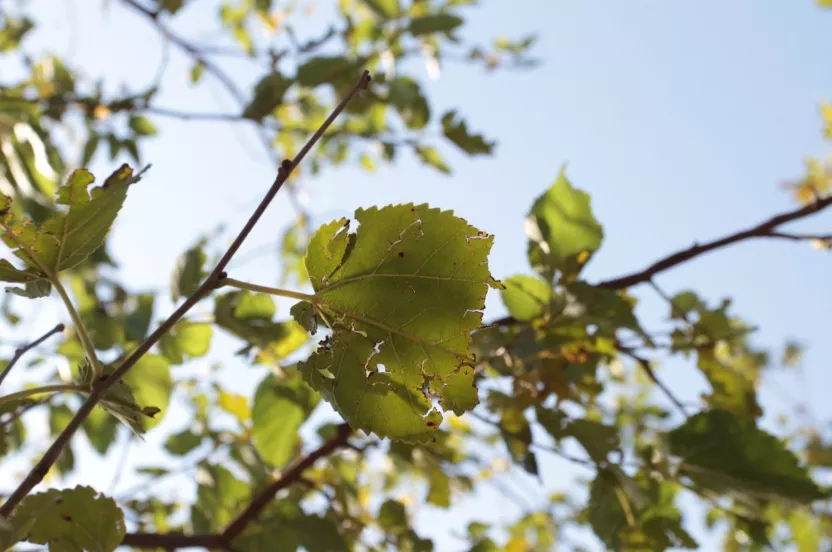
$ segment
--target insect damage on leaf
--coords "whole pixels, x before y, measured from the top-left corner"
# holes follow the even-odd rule
[[[6,260],[0,261],[0,280],[25,284],[25,289],[11,288],[14,293],[31,298],[47,296],[49,292],[48,281],[53,280],[59,272],[77,266],[103,244],[110,229],[125,200],[129,186],[140,179],[141,173],[134,175],[132,168],[125,164],[107,178],[102,186],[89,189],[94,180],[93,175],[84,169],[75,170],[63,185],[56,190],[56,203],[67,207],[64,211],[57,213],[40,225],[28,218],[18,218],[10,211],[11,199],[0,194],[0,235],[3,241],[25,265],[26,269],[18,269]]]
[[[423,442],[429,440],[442,421],[442,410],[453,410],[458,416],[478,404],[470,333],[481,326],[487,288],[503,288],[490,274],[487,260],[494,238],[447,211],[411,204],[357,210],[354,216],[360,225],[356,233],[349,233],[349,220],[339,219],[321,227],[311,241],[304,261],[315,292],[313,304],[317,318],[332,328],[332,333],[300,368],[305,379],[354,427],[394,439]],[[314,329],[308,307],[296,307],[292,313],[304,319],[308,329]]]

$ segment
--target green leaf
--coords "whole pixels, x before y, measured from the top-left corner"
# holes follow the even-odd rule
[[[478,403],[473,370],[474,357],[470,350],[471,331],[480,327],[487,289],[503,287],[490,275],[486,259],[494,239],[447,211],[411,204],[356,210],[356,218],[360,225],[356,233],[348,233],[349,222],[344,218],[322,226],[310,242],[305,263],[315,294],[314,302],[321,317],[329,321],[334,331],[307,360],[299,365],[305,379],[354,427],[383,436],[410,441],[429,441],[442,419],[425,390],[426,386],[437,397],[442,408],[460,415]]]
[[[413,18],[408,26],[408,30],[412,35],[417,36],[438,32],[449,33],[458,27],[463,24],[464,20],[460,17],[444,13],[436,14]]]
[[[123,513],[112,499],[99,494],[90,487],[80,486],[73,489],[61,490],[52,489],[46,492],[30,495],[23,499],[14,511],[11,522],[15,528],[23,528],[29,542],[41,544],[48,544],[51,551],[69,552],[86,550],[98,552],[109,552],[116,549],[121,543],[126,532]]]
[[[137,403],[131,386],[128,382],[135,378],[140,363],[151,362],[147,359],[159,358],[154,355],[145,355],[125,376],[110,387],[99,403],[101,407],[124,423],[136,434],[140,436],[145,432],[145,418],[153,419],[160,411],[159,407],[152,405],[141,406]],[[89,361],[85,359],[84,363],[78,369],[78,382],[91,386],[95,384]],[[116,368],[112,365],[104,367],[102,378],[110,377]]]
[[[198,61],[191,67],[190,74],[190,80],[192,84],[197,84],[204,74],[205,66],[204,62]]]
[[[566,281],[574,280],[584,265],[600,246],[603,238],[603,230],[591,212],[589,194],[573,188],[562,169],[556,181],[549,190],[537,199],[526,219],[526,231],[529,238],[528,255],[533,269],[549,280],[553,279],[556,271],[560,272]]]
[[[160,339],[159,344],[162,353],[172,364],[181,364],[187,360],[200,357],[205,355],[209,352],[213,330],[212,323],[200,323],[184,320],[175,324],[170,332]]]
[[[796,457],[775,437],[756,427],[754,423],[723,410],[713,410],[695,415],[669,434],[670,453],[683,459],[679,472],[688,477],[700,487],[721,493],[734,491],[761,500],[784,498],[799,503],[806,503],[827,497],[828,493],[820,489],[811,479],[805,469],[801,468]]]
[[[191,509],[191,514],[194,531],[200,533],[218,532],[224,529],[239,511],[240,507],[247,503],[251,492],[249,486],[235,477],[230,471],[222,466],[212,466],[203,464],[199,468],[197,494],[197,499]]]
[[[157,410],[151,415],[145,415],[140,418],[143,429],[146,431],[154,427],[163,419],[168,407],[173,387],[173,383],[169,365],[164,357],[153,354],[145,354],[127,373],[123,379],[133,390],[136,402],[143,407],[153,407]]]
[[[128,187],[139,179],[128,165],[123,165],[119,170],[108,178],[103,185],[88,191],[88,187],[94,180],[93,175],[84,169],[75,170],[65,184],[57,189],[56,204],[67,206],[67,210],[51,217],[39,227],[29,219],[18,219],[6,210],[0,217],[0,230],[4,242],[13,249],[16,256],[24,261],[32,271],[44,278],[79,264],[103,244],[112,224],[126,197]]]
[[[292,85],[292,81],[287,79],[277,72],[272,72],[262,78],[256,85],[254,91],[254,96],[250,103],[243,110],[242,117],[254,120],[259,121],[273,112],[283,101],[284,96],[289,87]]]
[[[270,295],[257,293],[245,293],[239,296],[239,300],[234,309],[234,316],[239,320],[244,320],[248,321],[255,320],[261,320],[270,321],[276,313],[276,309],[274,301]]]
[[[324,517],[305,513],[296,502],[288,500],[274,501],[265,512],[260,523],[251,524],[243,534],[232,542],[233,549],[242,552],[294,552],[300,547],[309,552],[346,552],[349,548],[340,532],[338,523],[334,516]]]
[[[344,57],[338,56],[321,56],[311,58],[298,68],[296,77],[298,82],[302,85],[312,87],[327,83],[347,77],[353,78],[352,72],[356,70],[357,65],[353,62]]]
[[[608,337],[614,337],[617,330],[623,328],[632,330],[649,339],[641,328],[633,312],[633,305],[618,293],[614,291],[594,286],[582,281],[573,281],[564,286],[567,298],[564,314],[579,319],[587,324],[594,324],[597,328],[596,335]]]
[[[51,283],[46,280],[38,280],[26,283],[24,288],[6,288],[6,291],[15,295],[32,299],[45,297],[50,295],[51,291]]]
[[[361,0],[363,4],[367,5],[377,16],[384,20],[396,18],[401,14],[401,8],[399,0]]]
[[[177,433],[169,435],[165,443],[165,447],[172,455],[182,456],[187,454],[199,446],[203,440],[203,436],[194,433],[193,431],[187,429]]]
[[[595,462],[603,462],[607,461],[609,453],[620,449],[619,434],[618,428],[590,420],[570,418],[561,411],[537,406],[536,411],[537,420],[556,441],[569,437],[575,438],[583,447]]]
[[[101,454],[104,455],[114,441],[117,433],[118,425],[114,418],[107,413],[103,408],[96,406],[82,424],[83,429],[93,447]]]
[[[438,465],[435,465],[429,469],[427,474],[429,486],[428,493],[426,498],[427,502],[437,507],[446,508],[450,507],[451,501],[451,491],[449,478]]]
[[[417,82],[408,77],[398,77],[391,81],[389,87],[389,101],[395,107],[408,129],[423,129],[427,124],[430,119],[430,108],[427,100],[421,92],[420,88]]]
[[[419,158],[423,163],[432,167],[445,174],[451,174],[451,169],[442,158],[438,151],[434,148],[429,146],[420,146],[414,146],[414,150]]]
[[[188,250],[179,257],[173,271],[171,279],[171,297],[174,302],[178,301],[182,297],[190,297],[198,288],[203,279],[208,275],[204,268],[206,260],[206,256],[201,243]]]
[[[99,134],[91,131],[84,146],[80,166],[85,168],[90,163],[96,152],[101,138]]]
[[[480,154],[491,155],[496,142],[487,142],[482,135],[469,133],[466,123],[462,118],[457,119],[457,114],[454,109],[445,113],[442,118],[443,132],[445,136],[462,150],[470,155],[478,155]]]
[[[698,356],[697,366],[706,377],[712,388],[712,393],[707,397],[707,401],[712,407],[728,411],[736,415],[755,419],[761,416],[763,412],[757,400],[755,382],[742,372],[728,362],[721,362],[720,357],[721,347],[714,348],[699,348],[697,352]]]
[[[306,301],[302,301],[292,306],[290,310],[290,313],[299,325],[302,327],[312,335],[313,335],[317,332],[318,322],[314,305]]]
[[[135,304],[132,310],[125,316],[124,325],[125,338],[130,341],[142,341],[147,335],[153,314],[155,294],[151,293],[147,293],[134,296]]]
[[[253,427],[252,433],[255,447],[263,460],[273,466],[280,468],[292,459],[300,442],[298,430],[317,404],[318,399],[312,390],[298,377],[282,380],[270,374],[257,386],[252,413]]]
[[[151,136],[157,134],[157,129],[149,119],[143,116],[134,115],[129,118],[128,125],[138,136]]]
[[[503,301],[511,316],[520,321],[527,322],[544,315],[548,310],[553,297],[553,292],[551,286],[536,276],[515,275],[503,281],[505,288],[501,293]]]

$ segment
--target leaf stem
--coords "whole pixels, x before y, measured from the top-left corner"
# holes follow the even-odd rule
[[[27,389],[0,397],[0,405],[12,402],[16,400],[23,399],[35,395],[47,393],[53,393],[65,391],[90,392],[90,386],[82,384],[56,384]]]
[[[279,288],[274,288],[246,282],[230,278],[226,278],[220,281],[222,285],[255,292],[307,301],[313,304],[317,304],[318,300],[317,296],[292,291]]]
[[[87,357],[89,358],[93,372],[93,381],[97,381],[102,373],[102,368],[86,329],[66,290],[63,286],[57,276],[51,281],[60,296],[72,320],[81,343]]]

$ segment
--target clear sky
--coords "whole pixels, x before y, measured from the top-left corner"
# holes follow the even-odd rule
[[[455,173],[448,177],[423,167],[406,154],[394,167],[369,174],[348,166],[302,181],[317,224],[351,213],[356,207],[411,201],[451,208],[481,229],[497,235],[490,263],[497,278],[528,271],[522,220],[534,198],[550,185],[564,162],[573,183],[591,194],[594,212],[605,228],[605,243],[585,271],[590,282],[633,271],[674,250],[745,227],[794,206],[779,184],[803,174],[805,156],[826,154],[818,103],[831,97],[832,12],[823,12],[810,0],[786,2],[633,0],[624,2],[541,0],[483,0],[470,14],[464,38],[485,41],[500,33],[515,38],[536,31],[541,39],[533,51],[543,64],[533,71],[485,73],[483,69],[447,64],[438,80],[430,81],[423,67],[416,70],[440,112],[458,106],[472,128],[500,140],[494,158],[469,159],[445,148]],[[273,168],[248,126],[156,120],[161,135],[144,148],[152,172],[131,191],[110,243],[129,286],[164,288],[176,259],[196,235],[224,222],[237,229],[271,181]],[[762,405],[782,405],[787,396],[811,403],[822,420],[832,413],[824,391],[832,385],[828,364],[832,354],[829,318],[831,257],[804,244],[761,241],[739,245],[698,259],[657,278],[669,293],[691,288],[713,302],[731,295],[736,313],[760,327],[755,343],[778,353],[786,340],[794,337],[807,345],[805,386],[787,375],[765,378]],[[146,83],[152,80],[162,54],[157,34],[144,20],[114,0],[102,11],[103,2],[31,2],[43,25],[36,42],[60,54],[91,75],[106,75],[111,82]],[[419,526],[436,538],[437,550],[458,550],[463,543],[449,534],[462,531],[469,515],[489,520],[518,513],[499,494],[487,491],[458,505],[454,517],[426,508]],[[188,63],[173,49],[158,104],[193,111],[234,110],[234,104],[212,86],[191,90],[187,84]],[[233,342],[221,340],[208,360],[227,363],[229,386],[247,394],[264,374],[229,357]],[[240,254],[274,241],[292,214],[287,201],[279,196]],[[682,361],[665,363],[659,374],[683,399],[694,400],[704,388],[702,378]],[[182,34],[209,39],[215,29],[213,3],[194,1],[175,26]],[[646,286],[634,290],[643,301],[638,309],[647,327],[660,327],[668,309]],[[243,265],[235,277],[268,284],[275,281],[277,264],[272,256]],[[89,463],[75,481],[102,485],[101,473],[112,473],[115,453],[100,461],[87,451],[78,459]],[[564,488],[575,471],[557,459],[541,458],[546,489]],[[243,61],[229,66],[246,90],[261,74]],[[829,231],[832,226],[828,213],[794,226],[803,231]],[[518,483],[535,501],[545,498],[535,480],[518,476]],[[102,176],[118,165],[100,154],[91,168]],[[498,295],[490,294],[486,320],[504,314]],[[173,407],[164,426],[177,429],[186,423]],[[51,327],[53,320],[40,319],[28,329]],[[322,25],[329,1],[320,0]],[[131,455],[130,466],[150,461]],[[148,450],[159,446],[150,433]]]

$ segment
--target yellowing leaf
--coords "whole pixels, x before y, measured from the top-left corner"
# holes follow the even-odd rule
[[[355,211],[360,227],[355,234],[348,233],[349,222],[344,218],[321,227],[310,242],[305,262],[316,295],[313,302],[320,318],[332,326],[333,332],[307,360],[299,365],[304,377],[354,428],[410,442],[429,440],[443,419],[439,408],[461,414],[478,404],[473,368],[474,357],[470,350],[470,332],[480,327],[487,288],[502,286],[490,275],[486,260],[494,238],[477,230],[450,212],[409,204]]]
[[[250,410],[247,398],[239,394],[230,392],[220,388],[218,391],[218,396],[217,403],[219,407],[236,418],[242,425],[250,419]]]

